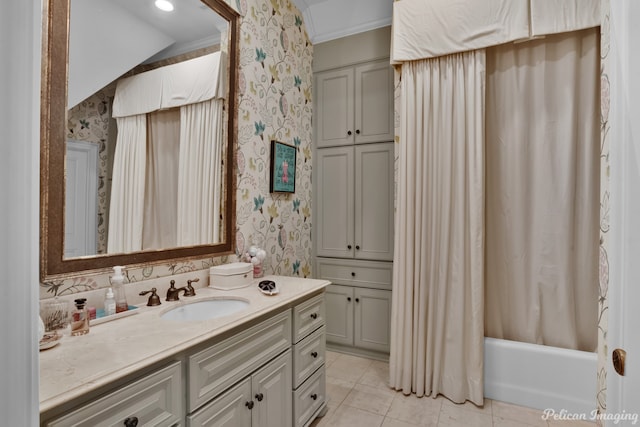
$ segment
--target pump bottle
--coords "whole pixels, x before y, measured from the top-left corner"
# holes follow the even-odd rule
[[[109,288],[106,294],[106,296],[104,302],[104,312],[105,316],[109,316],[115,314],[116,312],[116,302],[112,288]]]
[[[114,274],[111,279],[111,283],[115,301],[116,305],[116,314],[128,310],[128,304],[126,298],[124,287],[124,277],[122,273],[124,266],[113,266]]]

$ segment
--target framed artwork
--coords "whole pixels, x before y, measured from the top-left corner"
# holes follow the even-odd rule
[[[287,144],[276,141],[271,141],[270,187],[270,192],[275,193],[295,193],[296,169],[296,157],[297,151],[295,147]]]

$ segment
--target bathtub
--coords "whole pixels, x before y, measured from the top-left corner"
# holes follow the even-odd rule
[[[484,347],[484,395],[488,398],[543,410],[549,408],[559,412],[564,409],[571,413],[590,414],[597,406],[596,400],[597,380],[597,354],[593,353],[491,338],[485,338]]]

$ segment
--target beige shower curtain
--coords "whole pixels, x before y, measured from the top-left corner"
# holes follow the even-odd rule
[[[391,330],[390,385],[406,394],[415,393],[419,396],[443,394],[455,402],[471,401],[483,405],[484,231],[484,117],[485,51],[479,50],[432,59],[404,63],[402,67],[402,115],[399,159],[393,283],[393,310]]]
[[[110,204],[108,235],[108,247],[107,252],[111,254],[142,250],[143,209],[145,188],[146,154],[146,140],[147,136],[146,115],[142,114],[117,118],[118,131],[116,147],[114,156],[113,177]]]
[[[222,186],[222,145],[223,137],[224,99],[213,99],[180,107],[180,138],[178,187],[177,234],[177,242],[179,246],[216,243],[220,241],[220,210]]]
[[[518,44],[505,44],[487,50],[486,159],[486,288],[485,327],[487,336],[594,352],[597,342],[600,150],[599,109],[599,28],[549,36],[542,40]]]
[[[147,115],[148,127],[147,156],[147,167],[144,212],[143,237],[143,249],[161,249],[177,247],[177,221],[179,161],[180,150],[179,137],[181,128],[179,108],[151,112]]]

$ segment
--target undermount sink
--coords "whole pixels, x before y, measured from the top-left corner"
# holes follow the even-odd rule
[[[250,304],[245,300],[234,298],[226,298],[222,299],[216,299],[199,301],[185,304],[179,306],[171,309],[161,315],[161,318],[165,320],[186,321],[198,321],[211,319],[219,317],[227,316],[247,308]]]

